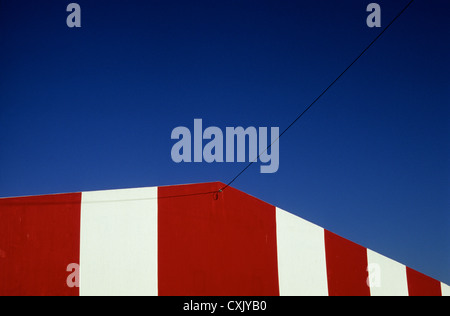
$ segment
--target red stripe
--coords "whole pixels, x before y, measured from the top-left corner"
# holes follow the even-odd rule
[[[70,263],[79,263],[80,241],[80,220],[81,194],[66,194],[62,195],[6,199],[0,200],[0,296],[11,296],[24,295],[28,296],[79,295],[79,288],[69,288],[66,284],[66,280],[70,273],[65,270]]]
[[[367,253],[367,249],[337,235],[325,230],[325,240],[328,284],[329,296],[370,296],[370,289],[367,284],[368,274],[367,270],[368,264]]]
[[[213,194],[185,196],[196,193],[220,190],[221,184],[208,184],[159,188],[158,225],[158,243],[159,295],[194,296],[200,295],[269,296],[279,295],[276,236],[276,212],[274,207],[229,187],[215,199]]]
[[[412,296],[442,296],[441,283],[438,281],[419,272],[407,267],[407,275],[409,295]]]

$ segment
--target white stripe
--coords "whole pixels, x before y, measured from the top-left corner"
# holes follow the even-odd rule
[[[115,295],[119,296],[138,295],[156,296],[158,292],[157,272],[157,188],[145,188],[82,193],[81,220],[80,284],[80,296],[104,296]]]
[[[446,297],[450,296],[450,286],[447,285],[443,283],[441,283],[442,296],[446,296]]]
[[[408,288],[406,266],[368,249],[367,251],[368,257],[368,268],[369,276],[368,285],[370,285],[371,295],[374,296],[408,296]]]
[[[280,292],[280,296],[328,296],[326,261],[325,252],[324,229],[280,209],[277,209],[277,229],[278,263]]]

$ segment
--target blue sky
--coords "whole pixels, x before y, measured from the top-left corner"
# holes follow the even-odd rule
[[[146,1],[80,0],[82,28],[68,29],[66,7],[71,1],[42,0],[36,1],[0,0],[0,196],[4,197],[217,181],[228,182],[247,165],[242,163],[174,163],[171,158],[171,131],[180,125],[193,129],[194,119],[201,118],[205,127],[286,127],[340,74],[380,31],[366,26],[368,1],[354,0],[289,1],[285,0]],[[448,0],[416,1],[410,8],[359,62],[280,141],[280,170],[273,174],[259,174],[259,165],[252,166],[233,186],[440,280],[450,284],[450,149],[449,8]],[[409,1],[380,1],[383,28]]]

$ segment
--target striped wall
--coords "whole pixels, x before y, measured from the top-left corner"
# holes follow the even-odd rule
[[[0,199],[0,295],[66,295],[71,296],[124,295],[166,296],[170,295],[197,296],[295,296],[303,295],[336,296],[346,295],[377,296],[391,295],[398,296],[419,295],[450,296],[450,287],[381,255],[334,234],[320,227],[232,188],[218,194],[211,193],[222,188],[221,182],[192,185],[104,191],[34,197]]]

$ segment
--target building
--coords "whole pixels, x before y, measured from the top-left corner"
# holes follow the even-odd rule
[[[0,295],[68,295],[231,296],[350,295],[450,295],[450,287],[394,261],[345,239],[309,222],[232,188],[218,193],[223,184],[219,183],[201,184],[92,192],[43,196],[0,199]]]

